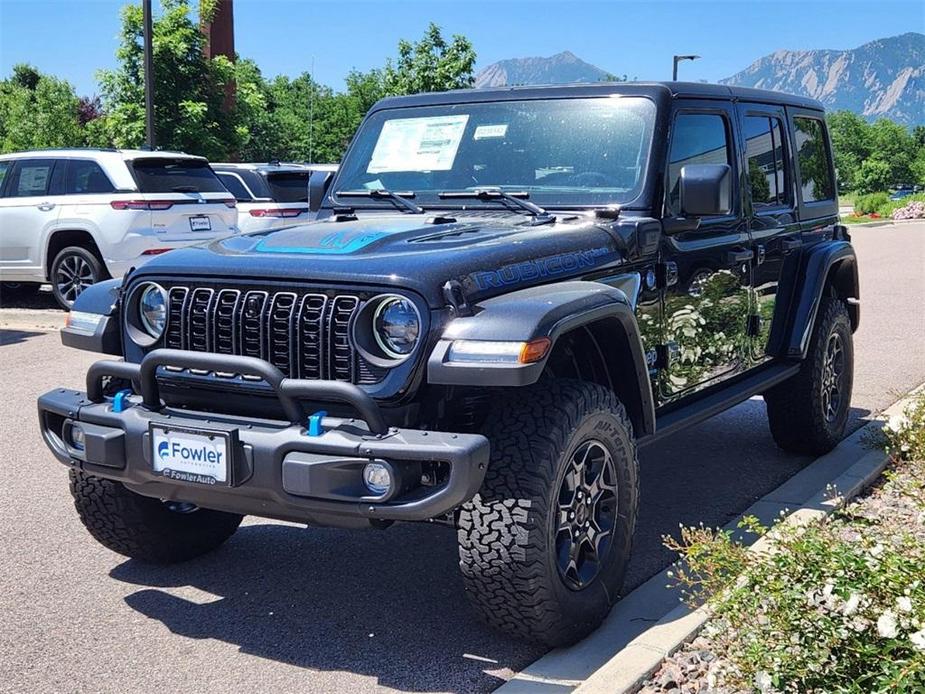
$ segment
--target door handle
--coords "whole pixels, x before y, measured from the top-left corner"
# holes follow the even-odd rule
[[[44,211],[48,211],[54,208],[56,204],[49,202],[44,202],[37,204],[37,209]]]
[[[786,252],[790,252],[799,249],[803,245],[802,239],[798,238],[786,238],[781,240],[781,244],[782,250]]]
[[[731,265],[748,262],[754,258],[754,251],[749,249],[739,248],[735,248],[727,252],[727,263]]]

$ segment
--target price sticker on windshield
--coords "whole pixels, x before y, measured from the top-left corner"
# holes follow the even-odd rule
[[[459,115],[398,119],[387,120],[383,125],[366,173],[399,172],[447,171],[452,168],[459,146],[469,118],[468,114]]]

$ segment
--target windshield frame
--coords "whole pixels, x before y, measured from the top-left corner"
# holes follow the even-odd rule
[[[538,198],[531,200],[548,210],[594,210],[618,205],[624,209],[649,208],[647,204],[640,205],[640,200],[649,197],[653,177],[651,169],[657,153],[657,135],[662,122],[662,108],[656,95],[643,91],[632,90],[571,93],[546,93],[513,95],[504,99],[488,93],[480,100],[475,93],[472,99],[424,102],[420,101],[404,104],[394,102],[379,108],[374,106],[364,118],[342,160],[322,204],[322,209],[350,208],[358,210],[380,210],[395,209],[390,202],[375,199],[339,198],[336,194],[343,188],[342,175],[351,168],[350,163],[355,156],[363,133],[373,118],[397,119],[418,117],[407,112],[416,112],[422,109],[445,107],[448,113],[470,105],[475,106],[500,102],[507,103],[518,103],[568,101],[596,99],[641,99],[651,103],[652,109],[647,126],[648,141],[640,158],[640,173],[630,199],[594,202],[554,201]],[[503,204],[504,200],[466,200],[450,201],[440,198],[437,189],[417,192],[416,203],[428,210],[460,210],[485,209],[496,210],[511,209]],[[511,184],[501,188],[520,189],[524,187]]]

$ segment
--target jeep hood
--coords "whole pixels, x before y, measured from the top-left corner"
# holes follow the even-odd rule
[[[518,288],[576,276],[601,267],[619,264],[623,258],[618,235],[590,216],[572,217],[550,224],[532,226],[530,217],[502,212],[482,212],[468,218],[455,211],[456,221],[421,215],[371,215],[345,221],[322,220],[276,230],[228,237],[205,245],[176,250],[157,257],[138,269],[133,276],[180,276],[213,279],[297,281],[332,285],[373,285],[411,289],[422,295],[434,308],[445,304],[441,289],[448,280],[459,280],[470,301]]]

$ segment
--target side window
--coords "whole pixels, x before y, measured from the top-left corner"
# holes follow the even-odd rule
[[[682,113],[676,117],[673,130],[669,155],[667,189],[667,205],[669,214],[680,215],[680,191],[679,187],[681,167],[690,164],[732,164],[726,119],[720,114],[688,114]]]
[[[233,174],[221,172],[217,172],[218,177],[227,190],[233,195],[238,202],[247,202],[252,199],[246,188],[238,177]]]
[[[65,185],[65,193],[70,194],[85,194],[108,193],[114,192],[114,187],[100,166],[92,160],[82,160],[72,159],[68,163]]]
[[[24,197],[45,195],[48,189],[55,160],[47,159],[30,159],[20,161],[12,172],[9,190],[7,192],[7,197]]]
[[[793,117],[795,142],[801,182],[801,196],[804,203],[834,199],[834,179],[827,152],[824,125],[820,119],[800,116]]]
[[[749,186],[753,207],[757,210],[766,207],[775,207],[787,204],[789,200],[785,171],[781,121],[777,118],[761,116],[749,116],[744,119]]]

